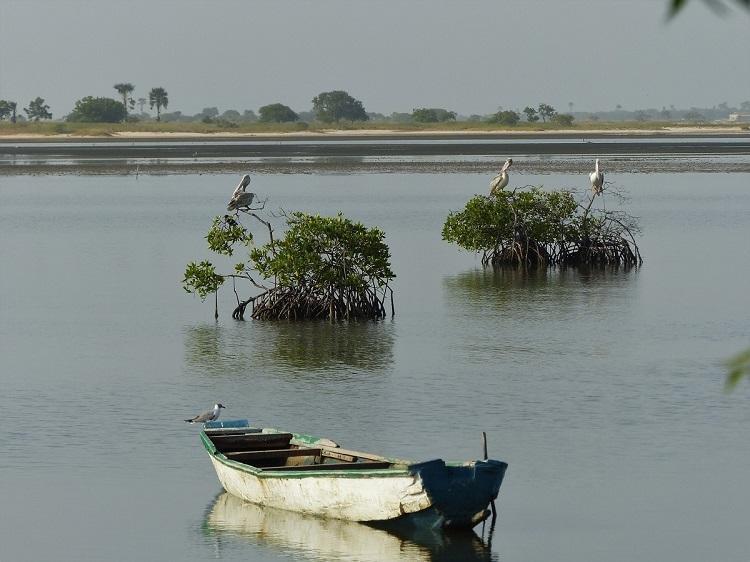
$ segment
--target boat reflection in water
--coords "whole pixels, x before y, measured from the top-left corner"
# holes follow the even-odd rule
[[[408,560],[412,561],[445,561],[486,562],[497,559],[491,555],[490,548],[472,531],[450,532],[421,528],[388,531],[349,521],[314,517],[294,512],[265,507],[246,502],[223,491],[208,509],[204,525],[204,533],[215,540],[216,547],[220,552],[224,547],[233,548],[226,539],[241,539],[260,546],[271,547],[286,555],[301,556],[311,560],[330,561],[342,560],[364,562]]]

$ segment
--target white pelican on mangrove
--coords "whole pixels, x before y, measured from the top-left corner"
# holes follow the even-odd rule
[[[595,170],[589,174],[591,185],[592,192],[594,196],[601,195],[603,191],[604,179],[604,173],[600,170],[599,165],[599,159],[595,159]]]
[[[246,188],[249,184],[251,180],[250,176],[246,174],[235,189],[227,207],[227,211],[232,211],[247,208],[251,205],[256,196],[253,192],[246,192]]]
[[[509,182],[509,176],[507,171],[512,164],[513,160],[509,158],[505,162],[500,171],[490,182],[490,195],[496,195],[501,190],[507,186]]]

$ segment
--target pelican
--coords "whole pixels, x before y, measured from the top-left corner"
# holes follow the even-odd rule
[[[507,171],[512,164],[513,160],[509,158],[505,162],[500,171],[498,175],[493,178],[490,183],[490,195],[496,195],[501,190],[507,186],[509,181],[509,176]]]
[[[250,176],[245,174],[233,193],[227,208],[228,211],[238,210],[244,208],[248,208],[252,203],[256,196],[254,193],[245,191],[251,180]]]
[[[183,420],[191,424],[196,422],[200,423],[208,421],[213,421],[218,419],[220,413],[220,409],[226,408],[220,403],[216,403],[212,409],[202,413],[190,419]]]
[[[603,191],[604,179],[604,174],[599,168],[599,159],[595,159],[595,171],[590,173],[589,176],[590,179],[592,192],[594,196],[601,195]]]

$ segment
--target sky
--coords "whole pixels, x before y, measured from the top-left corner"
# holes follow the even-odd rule
[[[45,99],[56,119],[71,111],[76,100],[88,95],[117,97],[113,84],[128,81],[136,86],[135,97],[146,97],[151,87],[164,87],[170,96],[168,110],[194,114],[209,106],[243,111],[279,101],[299,112],[311,109],[313,96],[323,91],[346,90],[374,113],[408,112],[417,107],[442,107],[468,116],[549,103],[559,110],[602,111],[622,105],[624,109],[710,107],[725,101],[732,107],[750,98],[750,13],[737,8],[724,18],[713,13],[699,0],[692,0],[676,20],[666,21],[667,0],[180,0],[0,0],[0,99],[16,100],[21,108],[38,95]]]

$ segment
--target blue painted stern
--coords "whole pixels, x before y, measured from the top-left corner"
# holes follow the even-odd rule
[[[441,518],[437,523],[445,527],[462,528],[472,527],[487,518],[490,513],[488,506],[497,496],[507,468],[507,463],[496,460],[479,460],[461,465],[451,465],[440,459],[411,465],[410,469],[421,477],[426,491],[433,502],[433,508]]]

